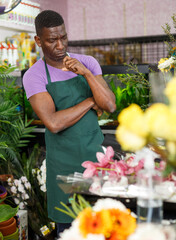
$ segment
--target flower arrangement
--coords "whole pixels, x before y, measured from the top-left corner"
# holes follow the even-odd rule
[[[176,77],[173,77],[171,81],[167,85],[164,92],[169,101],[169,104],[159,103],[152,104],[149,108],[144,111],[137,105],[133,104],[128,107],[121,112],[118,117],[119,125],[116,131],[116,137],[122,148],[126,151],[136,151],[143,148],[145,145],[149,146],[153,149],[159,154],[162,159],[167,161],[167,169],[171,168],[170,170],[176,169],[176,127],[175,129],[176,115],[175,107],[176,105]]]
[[[112,147],[108,146],[106,150],[106,153],[98,152],[97,151],[96,155],[98,162],[86,161],[82,163],[82,166],[86,169],[83,174],[84,179],[85,178],[90,178],[94,176],[102,176],[106,175],[114,177],[118,178],[119,177],[133,174],[137,174],[138,171],[143,168],[143,159],[140,160],[134,157],[136,156],[133,154],[128,155],[121,160],[115,160],[114,157],[115,153]]]
[[[97,201],[93,207],[84,208],[78,215],[76,219],[72,222],[72,226],[61,234],[60,240],[96,240],[125,240],[135,231],[136,227],[136,218],[132,214],[130,210],[128,209],[119,201],[107,198],[108,199],[101,199]]]
[[[125,207],[125,205],[119,201],[110,198],[98,199],[92,207],[81,195],[77,195],[79,203],[77,203],[74,194],[74,199],[71,201],[72,209],[65,205],[66,211],[59,209],[57,210],[64,212],[74,218],[70,228],[65,230],[60,236],[59,240],[119,240],[157,240],[155,239],[164,240],[175,240],[176,236],[176,231],[170,226],[166,226],[157,224],[147,223],[143,223],[137,224],[136,218],[135,214]],[[72,212],[74,211],[76,215]]]
[[[28,190],[30,193],[31,187],[31,185],[27,179],[26,176],[22,176],[20,179],[16,179],[8,178],[7,182],[10,187],[10,191],[11,191],[13,197],[16,204],[19,205],[19,209],[24,209],[27,204],[27,201],[29,198]]]

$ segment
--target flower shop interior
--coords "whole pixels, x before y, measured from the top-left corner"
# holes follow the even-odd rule
[[[170,0],[83,0],[1,0],[0,5],[0,25],[1,29],[0,40],[0,240],[8,239],[15,240],[59,239],[65,240],[176,240],[176,138],[176,78],[175,74],[176,58],[176,0]],[[73,172],[69,175],[59,174],[55,180],[59,190],[68,195],[67,203],[59,202],[55,208],[58,212],[69,216],[72,220],[70,226],[58,236],[58,223],[48,216],[47,206],[45,126],[33,110],[27,98],[23,84],[23,77],[27,70],[43,57],[42,49],[35,43],[34,36],[36,35],[34,22],[37,15],[44,10],[54,10],[62,15],[68,37],[68,53],[82,54],[94,57],[101,67],[102,75],[108,86],[115,96],[116,109],[112,114],[104,110],[98,118],[98,123],[104,136],[103,147],[103,152],[96,152],[96,163],[90,159],[82,163],[83,171]]]

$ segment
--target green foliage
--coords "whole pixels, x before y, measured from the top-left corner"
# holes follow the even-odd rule
[[[7,74],[13,72],[15,68],[10,66],[1,66],[0,69],[0,162],[7,160],[14,163],[19,161],[16,160],[20,158],[19,152],[22,147],[26,146],[29,141],[28,138],[34,136],[31,133],[35,127],[30,127],[30,122],[27,121],[26,117],[24,122],[22,118],[22,113],[18,111],[18,106],[22,104],[23,95],[21,89],[17,87],[15,80],[12,76]],[[9,166],[5,162],[5,169],[7,170]]]
[[[71,205],[71,207],[69,207],[65,204],[62,202],[59,203],[66,209],[62,209],[58,207],[55,207],[55,209],[66,214],[67,215],[68,215],[74,219],[75,219],[82,210],[88,207],[92,207],[91,206],[88,201],[85,200],[82,196],[78,194],[74,194],[72,199],[71,197],[69,200],[69,201]]]
[[[18,211],[18,205],[16,208],[12,208],[10,205],[6,204],[0,204],[0,222],[1,222],[5,221],[15,216]]]
[[[116,106],[117,108],[115,112],[111,114],[107,117],[116,120],[118,115],[124,108],[128,107],[131,103],[135,103],[139,105],[142,109],[146,109],[149,105],[149,101],[151,94],[150,89],[150,84],[148,80],[146,78],[145,74],[140,73],[136,65],[130,64],[128,64],[130,65],[124,64],[128,66],[128,71],[132,71],[131,70],[135,72],[135,74],[113,74],[105,75],[104,78],[108,77],[110,87],[114,94],[116,98]],[[118,85],[114,84],[118,81]],[[102,119],[103,115],[101,118]]]
[[[175,38],[171,32],[171,27],[167,22],[163,27],[162,25],[162,30],[163,28],[164,32],[168,37],[168,41],[165,41],[166,46],[167,44],[169,55],[168,53],[169,57],[171,56],[175,56],[175,49],[172,48],[175,48],[176,39]],[[173,22],[173,26],[176,30],[176,14],[172,14],[174,15],[171,17]]]

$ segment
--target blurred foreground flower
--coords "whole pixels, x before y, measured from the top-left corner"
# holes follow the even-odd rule
[[[119,115],[118,119],[119,121],[119,125],[116,131],[116,136],[117,140],[121,145],[122,149],[126,151],[131,151],[133,152],[141,149],[147,145],[152,149],[158,153],[162,159],[167,161],[167,167],[172,169],[172,168],[176,169],[176,112],[175,108],[176,104],[176,78],[173,78],[167,85],[165,91],[166,96],[168,97],[169,103],[168,105],[161,103],[157,103],[153,104],[143,112],[138,105],[132,104],[127,108],[122,111]]]
[[[112,199],[106,198],[108,199],[102,199],[98,200],[92,208],[90,207],[86,208],[80,212],[78,216],[72,223],[70,229],[65,230],[61,235],[60,240],[71,240],[69,239],[76,240],[111,240],[115,239],[122,240],[126,240],[130,234],[134,232],[136,228],[136,219],[132,215],[129,209],[128,209],[120,202]]]
[[[130,236],[129,236],[128,240],[157,240],[155,239],[162,240],[175,240],[176,238],[176,234],[174,230],[175,229],[170,226],[165,226],[148,223],[146,224],[139,224],[136,229],[135,233],[134,233]]]

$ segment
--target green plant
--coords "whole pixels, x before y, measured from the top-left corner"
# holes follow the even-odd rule
[[[55,207],[55,209],[68,215],[74,219],[75,219],[82,210],[88,207],[92,208],[91,207],[91,206],[89,202],[84,199],[84,197],[83,197],[79,194],[74,194],[73,197],[69,198],[69,202],[71,205],[71,207],[69,207],[65,204],[62,202],[59,203],[66,209],[62,209],[58,207]]]
[[[20,152],[20,148],[26,146],[29,141],[29,137],[35,137],[31,133],[35,127],[31,127],[29,123],[26,116],[24,121],[23,116],[21,111],[19,111],[19,106],[22,106],[23,97],[22,90],[16,85],[15,80],[10,74],[15,68],[10,66],[0,66],[0,161],[7,160],[4,166],[8,172],[8,164],[10,160],[12,163],[16,162],[19,157]]]
[[[128,66],[128,70],[126,71],[132,71],[136,74],[113,74],[105,75],[105,78],[108,77],[110,87],[114,94],[116,98],[116,104],[117,110],[113,113],[108,115],[108,118],[113,118],[111,119],[117,120],[118,115],[124,108],[128,107],[131,103],[135,103],[141,106],[142,109],[146,109],[148,106],[151,93],[150,92],[150,84],[148,80],[146,78],[145,74],[140,73],[136,65],[130,64],[128,64],[130,65],[124,64]],[[107,117],[107,113],[105,113],[106,115],[103,115],[102,118]],[[118,86],[116,83],[118,80]]]
[[[176,40],[174,36],[171,32],[171,27],[167,22],[163,27],[162,25],[162,30],[163,28],[164,32],[168,37],[168,41],[165,41],[166,46],[167,44],[168,50],[168,57],[174,56],[175,58],[176,54],[176,48],[175,43],[176,45]],[[172,14],[174,15],[170,18],[172,18],[173,26],[176,30],[176,14]]]
[[[14,208],[7,204],[2,204],[2,200],[3,201],[5,200],[3,199],[1,200],[0,201],[0,222],[6,221],[11,218],[15,216],[17,214],[19,207],[17,206],[18,207],[14,207]]]

